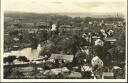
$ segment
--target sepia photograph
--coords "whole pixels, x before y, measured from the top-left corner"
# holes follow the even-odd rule
[[[89,81],[99,81],[101,80],[106,82],[113,81],[120,81],[122,82],[127,80],[127,0],[2,0],[2,4],[1,8],[2,13],[1,24],[1,56],[1,70],[0,68],[1,74],[1,80],[10,82],[13,81],[23,82],[27,81],[31,82],[32,81],[38,82],[37,81],[43,82],[41,81],[51,81],[49,82],[58,81],[65,82],[66,80],[73,82],[80,81],[84,82]]]

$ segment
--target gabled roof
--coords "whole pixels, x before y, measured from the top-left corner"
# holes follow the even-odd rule
[[[109,42],[113,41],[114,42],[118,40],[114,38],[105,38],[105,41],[111,41]]]
[[[69,61],[72,61],[73,59],[73,55],[69,55],[59,54],[52,54],[50,58],[53,59],[61,59]]]

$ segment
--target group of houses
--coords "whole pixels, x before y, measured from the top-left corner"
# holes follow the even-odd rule
[[[86,63],[83,65],[84,64],[79,64],[79,66],[71,67],[71,71],[64,65],[67,64],[72,63],[74,58],[74,55],[60,54],[58,54],[52,53],[50,57],[49,57],[46,55],[42,56],[44,57],[39,56],[37,59],[37,57],[29,62],[26,63],[29,64],[40,64],[45,63],[45,66],[51,69],[45,70],[45,72],[43,72],[43,75],[47,75],[51,76],[51,72],[58,76],[66,78],[83,78],[83,76],[87,78],[90,77],[91,79],[98,78],[98,75],[94,74],[93,68],[94,70],[96,66],[99,70],[100,68],[104,67],[104,63],[102,59],[101,59],[97,56],[93,56],[91,59],[91,63],[90,61],[91,66],[86,64],[88,58],[78,60],[78,61],[82,60]],[[52,31],[54,32],[58,30],[61,32],[61,31],[65,31],[80,30],[80,28],[74,28],[74,26],[68,25],[62,25],[56,26],[58,25],[54,24],[51,25],[45,22],[40,22],[35,24],[33,23],[27,23],[19,24],[15,23],[11,26],[14,27],[14,30],[23,31],[23,32],[25,31],[31,33],[37,33],[35,32],[43,30],[48,31]],[[113,38],[114,31],[111,29],[110,28],[107,32],[104,28],[100,29],[99,33],[96,32],[93,36],[91,32],[85,33],[81,37],[90,43],[94,42],[93,43],[94,46],[99,46],[103,47],[104,45],[104,43],[109,42],[110,44],[111,45],[117,41],[117,39]],[[115,75],[111,72],[103,73],[102,71],[102,77],[100,75],[99,78],[106,78],[105,77],[105,76],[109,78],[110,77],[114,78],[112,77]],[[87,48],[85,45],[85,49],[81,48],[81,51],[85,53],[89,56],[90,55],[89,53],[90,49],[88,47],[90,46],[91,48],[91,45],[88,46]],[[101,26],[107,25],[105,26],[113,26],[116,24],[112,24],[104,23],[104,21],[100,22]],[[67,76],[69,77],[64,77],[68,75],[65,75],[64,72],[67,72],[71,74],[69,75]],[[89,22],[90,27],[88,28],[91,28],[93,23],[91,22]],[[117,24],[120,26],[123,26],[122,23],[123,22]],[[44,71],[43,69],[36,68],[40,70],[40,71]],[[20,62],[16,62],[15,60],[15,65],[16,63],[20,64]],[[16,38],[13,40],[18,41]],[[54,68],[52,64],[54,64],[55,67]],[[83,75],[80,73],[81,72],[83,73]],[[70,64],[69,66],[71,66]],[[119,67],[118,69],[120,69]],[[78,72],[79,70],[80,72]],[[96,70],[95,72],[97,72]]]
[[[81,28],[75,28],[73,25],[65,24],[58,25],[57,23],[53,23],[53,25],[47,22],[43,22],[33,23],[21,23],[15,22],[10,26],[13,27],[17,30],[29,30],[27,31],[34,30],[39,30],[37,29],[42,30],[51,30],[52,28],[52,26],[57,26],[57,28],[59,28],[61,30],[71,30],[69,29],[73,30],[77,30]],[[107,28],[111,27],[109,28],[115,28],[124,26],[124,22],[120,21],[115,22],[117,23],[111,22],[113,23],[106,22],[105,23],[103,19],[101,22],[95,21],[89,21],[88,24],[90,27],[88,28],[92,27],[96,27],[101,26],[102,27],[106,26]]]

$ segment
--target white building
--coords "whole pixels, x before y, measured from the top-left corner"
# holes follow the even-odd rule
[[[103,46],[104,44],[104,43],[101,39],[98,39],[94,42],[96,47],[98,45]]]
[[[94,67],[96,64],[99,68],[102,67],[103,67],[103,61],[97,56],[93,57],[93,59],[91,61],[92,66]]]
[[[52,24],[52,28],[51,31],[56,31],[57,30],[56,26],[57,28],[56,24]]]

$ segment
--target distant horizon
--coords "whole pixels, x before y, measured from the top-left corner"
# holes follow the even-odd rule
[[[94,13],[90,12],[92,13],[88,12],[54,12],[50,13],[44,12],[46,13],[32,12],[28,12],[14,11],[4,11],[4,14],[11,13],[19,13],[32,14],[51,14],[64,15],[72,17],[93,17],[98,16],[96,17],[100,16],[104,16],[107,17],[105,16],[110,17],[108,16],[113,17],[114,17],[118,15],[120,17],[125,17],[125,14],[121,13]],[[88,14],[88,15],[87,16],[87,14]]]

